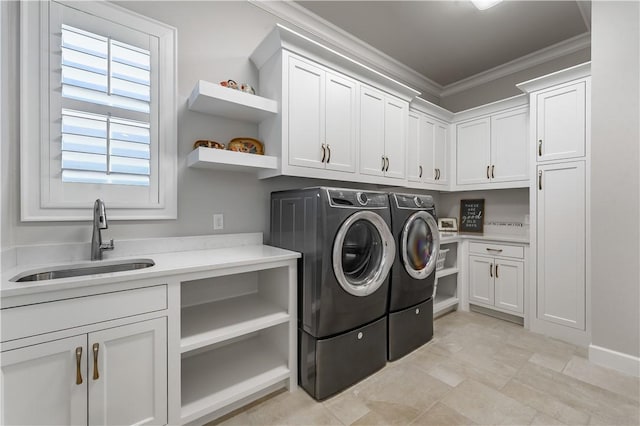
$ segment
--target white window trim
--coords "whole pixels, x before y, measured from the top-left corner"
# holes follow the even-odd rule
[[[47,171],[43,166],[43,142],[43,138],[48,138],[49,118],[49,67],[44,58],[48,57],[49,27],[49,1],[23,1],[21,7],[20,64],[21,68],[20,91],[20,151],[21,221],[65,221],[92,220],[92,205],[48,208],[42,200],[48,194],[49,184]],[[158,38],[160,45],[158,62],[161,105],[157,131],[159,151],[158,168],[159,202],[143,207],[130,208],[106,201],[110,220],[177,219],[177,29],[105,1],[85,2],[62,1],[56,0],[58,3],[152,34]]]

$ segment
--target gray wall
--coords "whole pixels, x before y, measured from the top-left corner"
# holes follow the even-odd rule
[[[591,170],[592,256],[592,341],[594,345],[635,356],[640,356],[640,228],[638,219],[640,215],[640,178],[638,166],[640,162],[640,65],[640,2],[609,2],[595,1],[592,10],[592,164]]]
[[[453,112],[457,112],[513,96],[523,94],[515,85],[522,82],[579,64],[590,61],[590,49],[586,48],[571,54],[501,78],[477,87],[472,88],[449,96],[442,97],[440,104],[443,107]]]

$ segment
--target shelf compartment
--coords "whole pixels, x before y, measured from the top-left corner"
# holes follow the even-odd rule
[[[289,313],[278,305],[263,299],[259,294],[250,294],[220,301],[183,308],[181,320],[181,352],[183,353],[225,341],[243,335],[288,322],[290,318]]]
[[[434,302],[434,306],[433,311],[435,316],[436,315],[452,307],[457,305],[459,302],[459,298],[455,297],[447,296],[436,295]]]
[[[450,268],[445,268],[436,272],[436,277],[438,278],[442,278],[459,272],[459,269],[456,267],[452,267]]]
[[[188,155],[187,162],[188,167],[233,171],[251,172],[256,173],[263,170],[276,170],[278,167],[278,158],[271,156],[252,154],[213,148],[198,147]]]
[[[288,324],[254,334],[249,338],[215,349],[182,359],[182,396],[181,423],[188,423],[282,382],[284,387],[290,377],[290,372],[284,348],[279,348],[272,340],[283,340],[288,332]]]
[[[215,83],[199,80],[196,84],[189,98],[188,107],[191,110],[232,119],[258,123],[271,116],[277,114],[278,110],[278,103],[274,100],[236,90],[221,86]]]

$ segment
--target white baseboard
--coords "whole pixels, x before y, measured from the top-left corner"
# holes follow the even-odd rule
[[[640,377],[640,358],[591,344],[589,347],[589,361],[599,365],[619,371],[636,377]]]

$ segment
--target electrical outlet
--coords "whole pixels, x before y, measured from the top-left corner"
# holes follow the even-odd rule
[[[218,213],[220,214],[214,214],[213,217],[213,229],[216,230],[220,230],[224,229],[224,217],[222,213]]]

